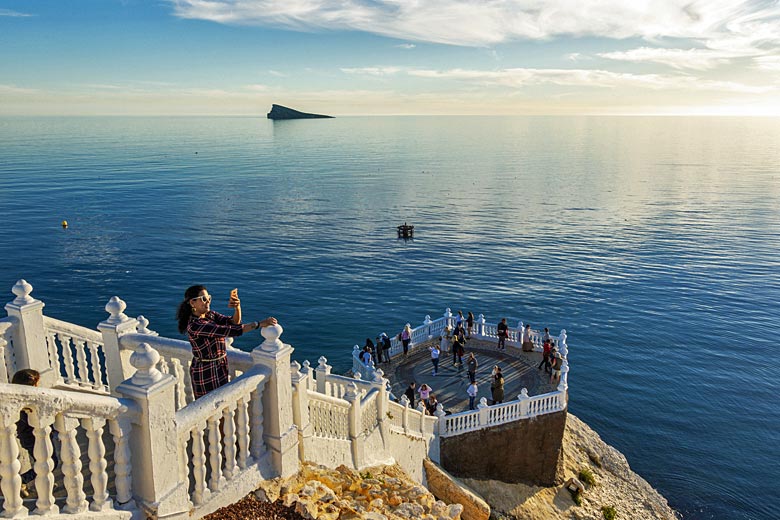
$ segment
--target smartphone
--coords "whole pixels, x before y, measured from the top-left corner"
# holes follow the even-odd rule
[[[235,288],[230,291],[230,297],[233,298],[237,298],[238,296],[238,290],[239,289]]]

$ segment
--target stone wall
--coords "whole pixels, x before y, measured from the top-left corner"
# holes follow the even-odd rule
[[[454,476],[470,478],[498,480],[510,483],[524,483],[547,486],[560,484],[563,476],[560,469],[562,465],[562,444],[567,412],[563,411],[539,416],[532,418],[450,437],[440,438],[441,465]]]

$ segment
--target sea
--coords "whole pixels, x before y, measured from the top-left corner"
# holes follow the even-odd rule
[[[568,331],[571,410],[626,456],[632,468],[656,488],[685,519],[778,519],[780,420],[778,341],[780,334],[780,118],[648,117],[342,117],[326,120],[272,121],[259,117],[0,117],[0,294],[12,300],[11,288],[20,277],[30,282],[49,316],[92,327],[107,317],[104,307],[110,296],[121,296],[131,316],[144,315],[161,335],[176,337],[175,310],[189,284],[205,284],[214,296],[213,308],[226,313],[229,289],[238,288],[246,320],[277,317],[298,361],[326,356],[337,372],[349,368],[351,347],[383,333],[462,309],[495,321],[507,316],[553,332]],[[396,225],[415,225],[414,240],[397,239]],[[263,339],[255,332],[235,342],[249,350]]]

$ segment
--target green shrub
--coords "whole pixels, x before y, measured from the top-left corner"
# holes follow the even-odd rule
[[[592,471],[588,468],[584,468],[579,471],[578,477],[580,481],[591,486],[595,485],[596,481],[595,477]]]
[[[605,520],[615,520],[617,517],[617,513],[616,509],[612,506],[603,506],[601,510]]]
[[[581,494],[578,490],[577,492],[572,493],[572,498],[574,502],[577,506],[581,506],[582,504],[582,498]]]

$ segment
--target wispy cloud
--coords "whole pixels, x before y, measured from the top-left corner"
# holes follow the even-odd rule
[[[415,48],[416,46],[415,44],[407,43],[403,43],[405,44],[399,44],[394,46],[397,48],[398,48],[406,50],[410,50]]]
[[[176,17],[208,20],[225,24],[273,26],[305,31],[318,30],[357,30],[407,40],[470,46],[488,46],[516,39],[543,40],[558,36],[594,36],[617,39],[638,38],[654,41],[665,38],[683,38],[692,39],[713,50],[758,50],[767,45],[776,45],[780,40],[780,3],[773,1],[739,0],[657,0],[653,2],[637,2],[633,0],[513,0],[494,1],[474,0],[427,0],[423,2],[408,0],[171,0]]]
[[[253,92],[264,92],[268,91],[269,87],[267,85],[259,84],[251,84],[253,85],[249,85],[245,86],[245,90],[246,89]]]
[[[569,86],[603,88],[643,88],[657,90],[704,90],[756,94],[776,90],[771,86],[753,86],[735,82],[708,80],[686,75],[640,74],[620,73],[595,69],[550,69],[512,68],[491,71],[467,69],[433,70],[415,69],[408,70],[409,75],[424,78],[457,80],[476,83],[487,86],[500,86],[517,88],[529,86],[549,84],[561,86]]]
[[[35,94],[41,91],[30,88],[19,87],[15,85],[5,84],[0,84],[0,94]]]
[[[283,73],[279,71],[273,70],[268,70],[268,73],[273,76],[283,78],[288,77],[287,74]]]
[[[739,57],[740,53],[718,51],[698,48],[684,49],[652,48],[648,46],[625,51],[609,52],[596,54],[600,57],[612,60],[625,61],[637,63],[648,62],[665,65],[677,69],[708,70],[729,62],[731,58]]]
[[[30,17],[35,15],[15,11],[8,9],[6,9],[0,8],[0,17]]]
[[[341,71],[348,74],[368,76],[388,76],[397,74],[405,69],[401,67],[393,66],[378,66],[376,67],[346,68],[340,68]]]
[[[764,56],[760,57],[753,58],[754,64],[754,68],[765,71],[780,72],[780,56]]]

